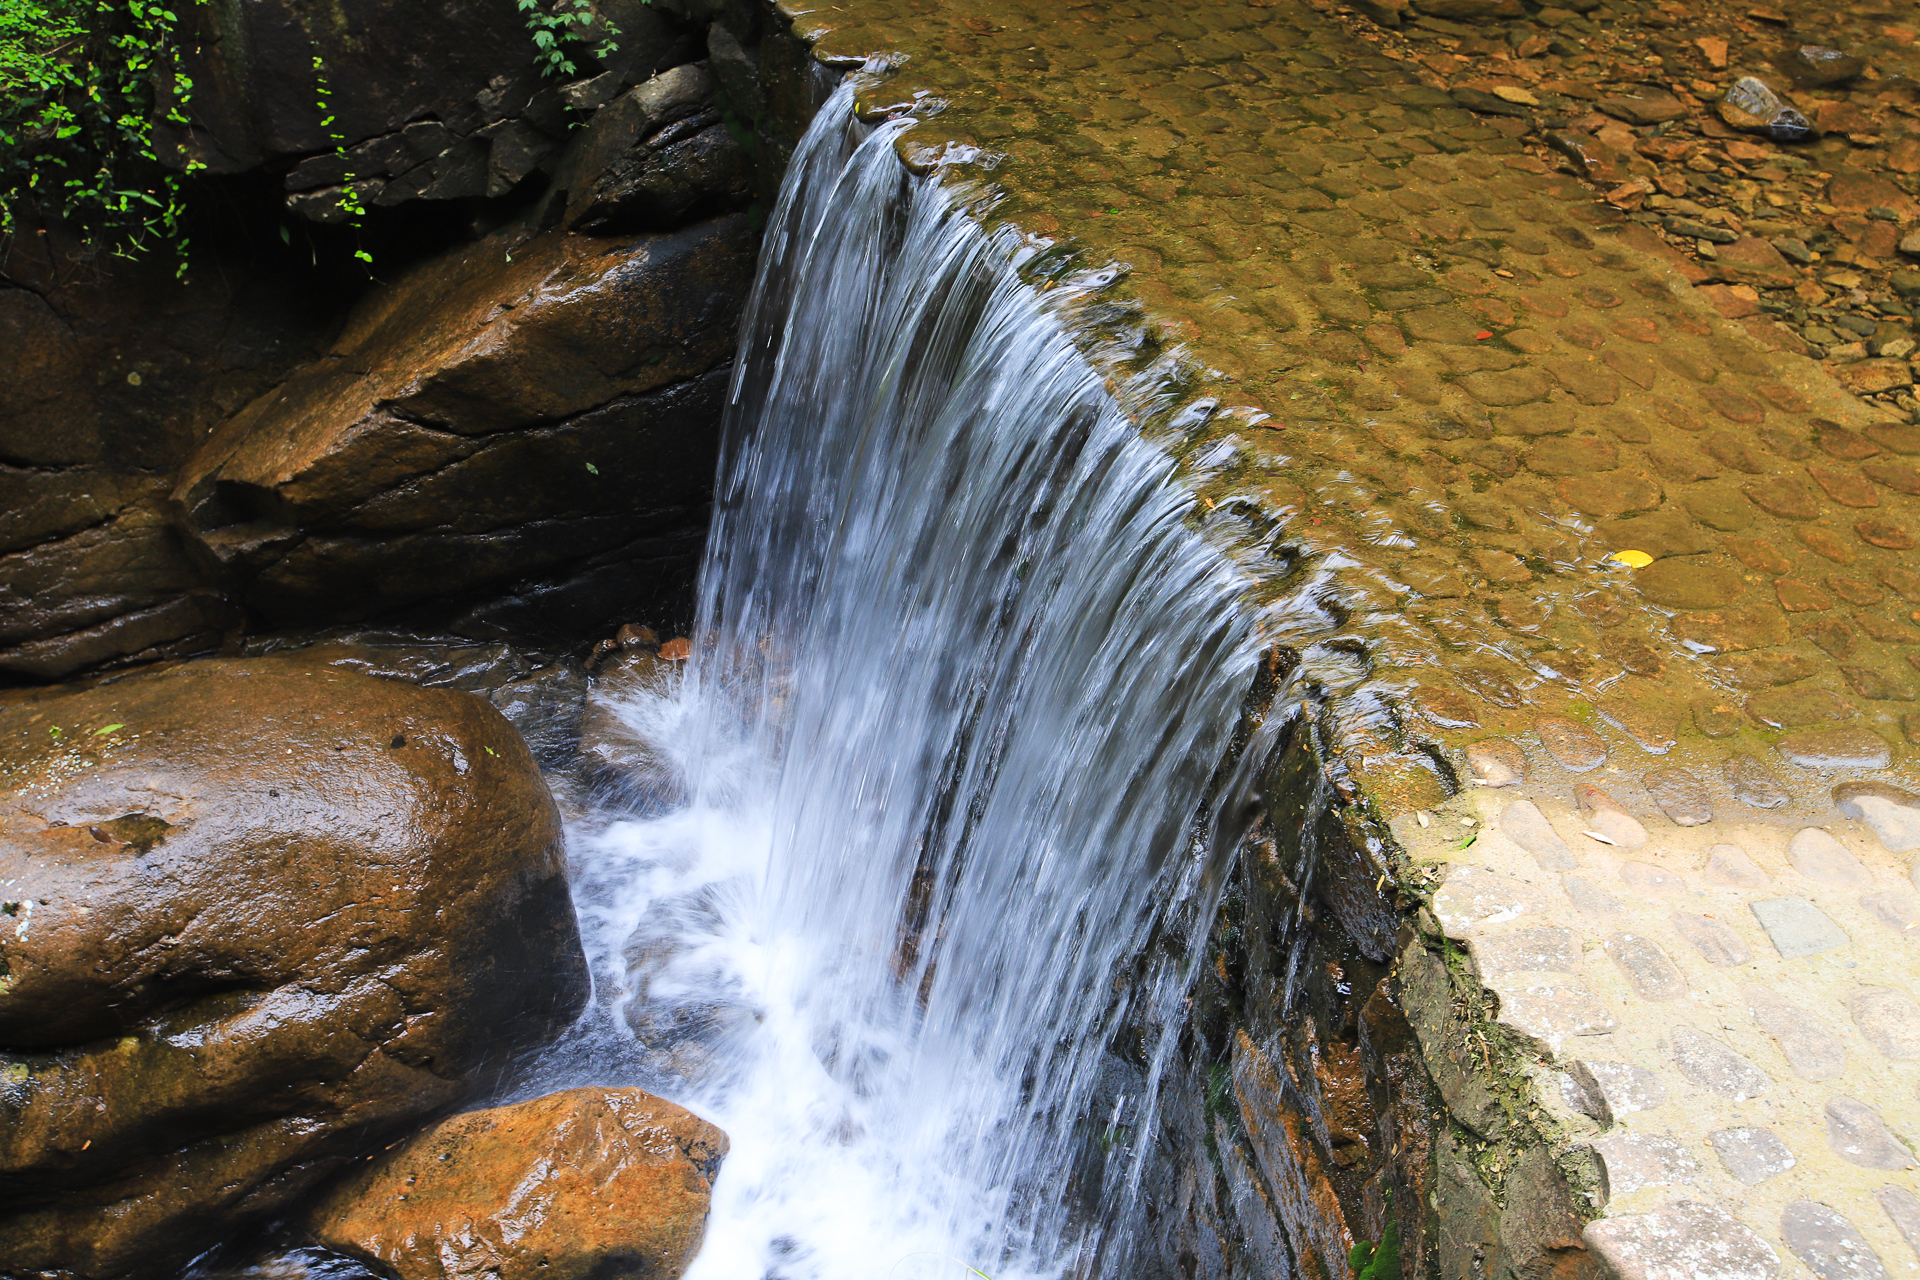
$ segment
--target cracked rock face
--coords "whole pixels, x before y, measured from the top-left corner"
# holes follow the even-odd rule
[[[182,469],[173,497],[197,545],[260,614],[289,624],[367,615],[417,600],[499,585],[605,552],[643,561],[663,553],[694,554],[713,472],[717,422],[735,324],[751,279],[754,241],[737,215],[665,235],[599,239],[551,234],[517,246],[488,240],[426,263],[359,305],[332,350],[229,419]]]
[[[470,1095],[508,1055],[542,1041],[583,1006],[587,979],[563,872],[558,814],[523,743],[496,710],[464,692],[411,687],[284,658],[201,662],[74,692],[11,699],[0,720],[0,1076],[0,1269],[102,1277],[163,1273],[250,1220],[274,1213],[339,1165]]]

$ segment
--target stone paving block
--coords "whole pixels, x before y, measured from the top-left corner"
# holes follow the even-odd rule
[[[1607,1003],[1576,977],[1558,978],[1543,974],[1489,978],[1487,984],[1500,998],[1498,1023],[1542,1044],[1549,1054],[1557,1054],[1569,1038],[1607,1034],[1619,1025]]]
[[[1636,1064],[1578,1058],[1572,1064],[1567,1075],[1584,1102],[1574,1104],[1602,1125],[1610,1127],[1618,1117],[1662,1106],[1667,1102],[1667,1090],[1656,1073]]]
[[[1497,738],[1468,745],[1465,752],[1470,771],[1476,783],[1483,786],[1497,788],[1518,785],[1526,779],[1526,763],[1524,754],[1519,745],[1507,739]]]
[[[1513,878],[1480,867],[1467,866],[1454,868],[1432,901],[1434,914],[1449,935],[1464,938],[1528,915],[1538,914],[1545,910],[1545,899],[1535,887]]]
[[[1873,878],[1864,865],[1830,833],[1818,827],[1808,827],[1795,834],[1788,845],[1788,856],[1796,870],[1807,878],[1821,884],[1861,888],[1872,886]]]
[[[1623,1133],[1595,1138],[1590,1145],[1603,1159],[1609,1192],[1613,1195],[1627,1194],[1650,1187],[1691,1185],[1698,1171],[1697,1164],[1680,1143],[1670,1138],[1647,1134]]]
[[[1920,1260],[1920,1196],[1903,1187],[1887,1186],[1876,1192],[1876,1199],[1914,1253]]]
[[[1915,1155],[1885,1124],[1878,1111],[1862,1102],[1842,1095],[1836,1095],[1828,1099],[1824,1112],[1828,1142],[1834,1153],[1851,1163],[1866,1168],[1885,1170],[1909,1169],[1915,1165]]]
[[[1606,1218],[1588,1224],[1582,1235],[1586,1244],[1620,1280],[1772,1280],[1778,1273],[1781,1258],[1765,1239],[1721,1208],[1682,1199],[1649,1213]]]
[[[1575,787],[1576,800],[1590,827],[1584,834],[1601,839],[1603,843],[1620,847],[1637,849],[1647,845],[1648,834],[1643,824],[1602,789],[1591,784],[1581,783]]]
[[[1712,1037],[1686,1026],[1675,1026],[1670,1033],[1673,1058],[1682,1074],[1694,1083],[1719,1095],[1736,1101],[1759,1096],[1769,1088],[1771,1080],[1757,1065]]]
[[[1707,883],[1726,888],[1761,888],[1771,883],[1770,877],[1737,845],[1717,844],[1708,849],[1708,860],[1701,876]]]
[[[1739,1127],[1715,1131],[1709,1135],[1709,1141],[1723,1165],[1732,1176],[1748,1185],[1757,1185],[1790,1169],[1796,1164],[1795,1157],[1775,1133],[1765,1127]]]
[[[1920,1060],[1920,1004],[1904,991],[1891,988],[1862,988],[1851,994],[1848,1004],[1856,1025],[1867,1042],[1884,1057],[1897,1061]]]
[[[1573,930],[1550,926],[1507,931],[1497,934],[1482,935],[1469,941],[1469,949],[1483,977],[1529,971],[1579,973],[1582,957],[1582,939]]]
[[[1685,994],[1688,988],[1685,978],[1664,951],[1653,940],[1636,934],[1616,933],[1605,940],[1602,945],[1637,994],[1647,1001],[1663,1001],[1675,999]]]
[[[1565,871],[1579,867],[1578,859],[1539,808],[1527,799],[1510,802],[1503,810],[1500,817],[1501,830],[1535,858],[1543,869]]]
[[[1608,754],[1604,741],[1590,729],[1574,720],[1558,716],[1543,716],[1536,719],[1534,727],[1543,747],[1569,772],[1587,772],[1607,762]]]
[[[1885,1266],[1865,1238],[1851,1222],[1827,1205],[1809,1200],[1797,1200],[1789,1204],[1782,1213],[1781,1233],[1790,1250],[1821,1280],[1892,1280]]]
[[[1865,781],[1841,783],[1832,790],[1833,799],[1842,814],[1865,822],[1888,851],[1897,854],[1920,850],[1920,798],[1905,790],[1885,783]]]
[[[1860,905],[1900,938],[1906,940],[1920,940],[1920,901],[1914,894],[1902,891],[1861,895]]]
[[[1675,911],[1669,917],[1676,931],[1711,964],[1717,967],[1733,967],[1749,963],[1753,957],[1745,943],[1729,925],[1714,917],[1695,913]]]
[[[1891,750],[1886,740],[1869,730],[1861,728],[1836,728],[1831,729],[1805,730],[1789,734],[1775,743],[1775,750],[1789,763],[1812,770],[1882,770],[1891,765]]]
[[[1815,1081],[1838,1078],[1845,1072],[1847,1059],[1844,1044],[1822,1025],[1770,988],[1751,984],[1742,989],[1742,998],[1755,1022],[1774,1039],[1791,1068],[1802,1080]]]
[[[1723,773],[1736,799],[1753,807],[1770,810],[1788,804],[1792,799],[1792,793],[1771,771],[1750,756],[1734,753],[1723,762]]]
[[[1801,958],[1849,944],[1850,939],[1832,920],[1805,898],[1783,897],[1750,902],[1749,908],[1765,930],[1781,956],[1787,959]]]
[[[1563,888],[1571,904],[1584,915],[1600,919],[1607,919],[1619,914],[1623,909],[1620,903],[1610,895],[1582,877],[1569,874],[1562,877]]]
[[[1713,820],[1710,794],[1704,781],[1688,770],[1676,766],[1649,771],[1642,780],[1650,796],[1666,816],[1677,825],[1684,827],[1703,825]]]
[[[1682,878],[1663,868],[1641,861],[1629,861],[1621,864],[1617,874],[1636,896],[1661,897],[1681,895],[1687,892],[1687,886]]]

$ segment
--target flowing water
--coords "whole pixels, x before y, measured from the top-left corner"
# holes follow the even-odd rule
[[[1207,923],[1218,856],[1199,816],[1256,661],[1230,560],[1183,524],[1191,501],[1165,455],[1143,442],[1062,331],[1056,299],[1019,283],[1016,242],[984,232],[940,186],[908,176],[893,153],[894,125],[859,127],[844,88],[821,112],[796,156],[771,224],[738,358],[692,658],[677,681],[621,705],[658,762],[648,796],[575,827],[576,896],[600,986],[602,1037],[617,1026],[645,1083],[717,1122],[731,1135],[695,1280],[875,1280],[982,1272],[995,1278],[1097,1273],[1122,1238],[1158,1067],[1172,1046],[1187,981],[1183,936]]]

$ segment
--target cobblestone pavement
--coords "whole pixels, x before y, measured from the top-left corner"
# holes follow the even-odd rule
[[[1605,1211],[1586,1243],[1624,1276],[1920,1275],[1920,811],[1914,743],[1920,739],[1920,432],[1906,408],[1912,376],[1889,234],[1914,224],[1902,98],[1894,61],[1866,106],[1874,134],[1829,114],[1827,137],[1794,150],[1717,128],[1701,110],[1792,15],[1730,18],[1752,37],[1688,34],[1679,10],[1543,10],[1524,22],[1438,28],[1394,4],[1371,4],[1402,27],[1289,0],[1169,0],[1061,6],[786,0],[797,31],[848,64],[877,49],[905,55],[863,95],[866,111],[926,116],[899,144],[909,164],[991,191],[981,214],[1023,240],[1030,279],[1061,297],[1091,357],[1170,439],[1201,494],[1197,521],[1248,551],[1271,639],[1297,649],[1342,779],[1389,818],[1408,856],[1395,870],[1409,890],[1439,885],[1432,916],[1500,997],[1500,1021],[1535,1050],[1538,1101],[1605,1166]],[[1633,68],[1695,56],[1709,64],[1626,97],[1685,106],[1687,128],[1587,111]],[[1867,318],[1880,355],[1831,332],[1841,313]],[[1520,11],[1512,0],[1456,0],[1455,13]],[[1897,58],[1910,36],[1876,35],[1875,57]]]

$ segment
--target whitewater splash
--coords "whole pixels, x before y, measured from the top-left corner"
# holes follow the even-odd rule
[[[938,185],[908,177],[892,151],[897,125],[861,128],[845,88],[823,109],[795,157],[769,230],[739,353],[692,659],[679,683],[621,708],[658,759],[658,801],[575,828],[576,894],[608,1024],[632,1027],[646,1084],[721,1124],[732,1140],[694,1280],[883,1280],[983,1272],[997,1279],[1095,1274],[1123,1231],[1159,1065],[1170,1050],[1188,977],[1181,939],[1207,923],[1209,845],[1196,819],[1256,663],[1235,571],[1182,523],[1191,502],[1164,455],[1141,441],[1039,296],[1015,277],[1019,245],[983,232]]]

